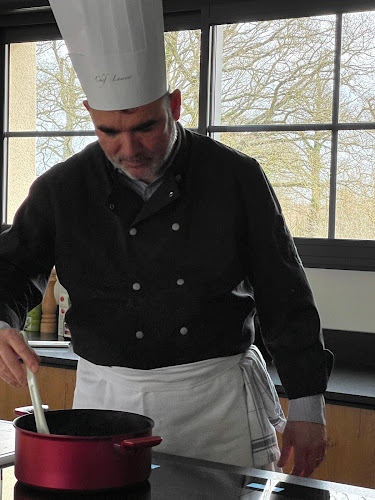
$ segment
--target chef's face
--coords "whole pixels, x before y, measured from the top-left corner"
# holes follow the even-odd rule
[[[176,122],[180,115],[181,97],[180,92],[177,88],[172,94],[168,94],[153,102],[139,107],[127,110],[113,111],[104,111],[91,108],[86,100],[84,104],[89,112],[93,121],[100,145],[109,160],[133,179],[138,179],[150,183],[157,178],[158,171],[172,150],[176,135]]]

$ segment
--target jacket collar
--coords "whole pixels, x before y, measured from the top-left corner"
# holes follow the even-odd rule
[[[134,221],[133,224],[151,216],[164,207],[172,203],[180,197],[188,167],[189,161],[189,149],[188,140],[185,129],[177,122],[178,132],[177,152],[176,150],[172,162],[167,168],[163,176],[165,177],[162,183],[150,199],[143,203],[141,208]],[[117,209],[120,197],[129,199],[140,198],[124,180],[122,175],[118,170],[114,168],[111,162],[106,157],[106,167],[112,180],[112,188],[105,205],[118,215],[120,214]]]

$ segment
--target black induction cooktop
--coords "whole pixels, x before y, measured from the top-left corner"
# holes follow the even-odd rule
[[[158,453],[153,454],[153,468],[150,479],[144,483],[131,487],[103,492],[69,492],[34,489],[20,483],[16,483],[14,498],[18,500],[29,500],[34,499],[43,500],[66,499],[73,500],[77,499],[138,500],[262,500],[375,500],[375,490],[294,477],[282,474],[252,469],[247,470],[241,468]]]

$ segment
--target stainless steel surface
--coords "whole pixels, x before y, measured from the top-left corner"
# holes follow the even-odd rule
[[[28,343],[30,347],[41,348],[69,348],[70,346],[70,341],[57,341],[33,340],[29,340]]]
[[[12,422],[10,421],[0,420],[0,467],[3,467],[14,464],[15,448],[15,430]]]

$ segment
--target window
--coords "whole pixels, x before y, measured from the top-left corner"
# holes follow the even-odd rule
[[[34,179],[55,164],[65,160],[82,149],[88,144],[96,140],[94,129],[90,117],[82,103],[85,97],[69,57],[63,40],[49,40],[45,41],[9,44],[9,101],[7,153],[7,181],[6,186],[7,198],[5,222],[10,224],[18,207],[27,195],[30,186]],[[198,123],[199,66],[200,54],[200,30],[195,30],[169,32],[165,34],[168,80],[171,88],[181,88],[184,100],[181,119],[182,124],[187,127],[196,128]]]
[[[11,44],[9,52],[9,120],[7,195],[7,212],[6,222],[11,223],[15,212],[27,194],[30,185],[36,177],[58,162],[63,161],[95,139],[93,127],[88,114],[82,104],[84,95],[69,59],[64,42],[60,40]]]
[[[375,12],[372,0],[358,0],[355,5],[347,0],[338,7],[336,0],[326,0],[313,6],[291,2],[264,4],[210,0],[198,7],[196,0],[186,0],[183,6],[164,4],[168,10],[165,15],[167,67],[170,88],[181,88],[183,100],[181,123],[185,126],[211,136],[258,159],[272,182],[304,263],[308,267],[367,270],[375,271],[375,151]],[[5,86],[6,101],[9,105],[9,118],[5,119],[3,148],[5,161],[2,201],[2,222],[10,224],[15,211],[26,195],[31,182],[44,171],[96,139],[89,117],[81,105],[84,96],[71,66],[51,13],[43,0],[29,0],[35,6],[15,12],[9,8],[1,8],[9,17],[0,18],[0,49],[4,39],[8,43],[9,81]]]
[[[222,25],[214,27],[215,54],[211,124],[209,129],[213,137],[258,159],[264,168],[276,191],[292,233],[295,237],[314,238],[329,237],[375,241],[375,13],[369,12],[309,17]]]
[[[182,94],[182,106],[180,122],[185,127],[196,129],[198,126],[199,104],[200,64],[200,55],[201,35],[200,30],[186,30],[165,33],[165,45],[168,83],[172,90],[179,88]]]

